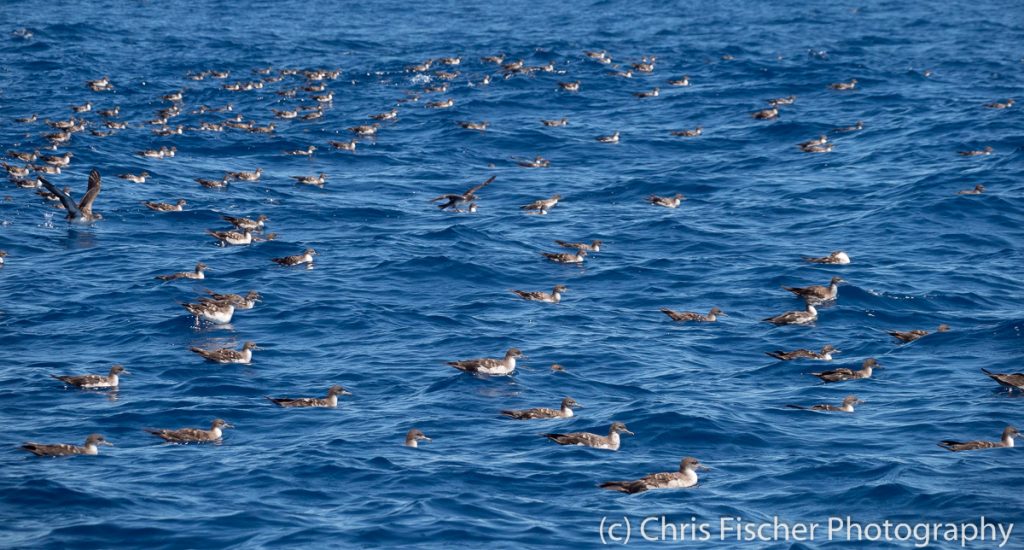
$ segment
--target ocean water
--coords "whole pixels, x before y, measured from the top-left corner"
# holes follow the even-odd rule
[[[589,547],[601,545],[602,518],[666,516],[673,522],[717,522],[720,516],[814,522],[847,515],[858,521],[1024,521],[1024,475],[1017,449],[951,454],[935,445],[941,439],[997,439],[1005,424],[1024,425],[1024,400],[1001,390],[979,371],[1020,372],[1024,353],[1022,106],[990,111],[983,103],[1024,95],[1024,11],[1013,1],[772,3],[591,1],[480,3],[129,2],[95,1],[56,4],[11,0],[0,5],[0,143],[5,151],[44,147],[45,120],[67,119],[70,105],[91,101],[90,129],[102,129],[96,110],[118,105],[131,127],[107,138],[78,133],[62,151],[75,153],[70,167],[49,179],[81,196],[90,168],[104,175],[99,224],[72,225],[31,191],[5,183],[0,204],[0,248],[10,253],[0,275],[0,546],[21,548],[376,547]],[[239,114],[266,125],[276,110],[311,103],[307,91],[290,100],[274,93],[304,83],[295,76],[250,92],[226,92],[222,83],[260,79],[254,67],[343,70],[326,84],[335,97],[319,121],[279,120],[272,136],[232,130],[157,137],[146,124],[170,92],[184,89],[183,114],[170,122],[190,126]],[[449,91],[398,106],[399,117],[349,154],[326,145],[429,83],[404,67],[449,54],[463,57]],[[849,281],[812,327],[774,327],[761,319],[802,305],[779,286],[822,284],[835,274]],[[626,495],[598,489],[598,483],[674,470],[684,455],[712,466],[695,489]],[[263,293],[263,302],[221,327],[196,327],[181,305],[206,291]],[[278,239],[243,247],[220,248],[204,231],[226,227],[219,216],[263,214]],[[166,446],[142,428],[204,426],[218,416],[234,424],[221,445]],[[552,444],[541,432],[604,431],[616,419],[633,430],[617,453]],[[500,355],[513,345],[529,356],[513,377],[478,378],[454,371],[444,361]],[[79,443],[94,431],[116,443],[96,457],[37,459],[17,448],[24,441]],[[67,390],[48,374],[102,372],[115,362],[132,372],[116,393]],[[319,395],[336,382],[353,391],[336,410],[280,410],[263,397]],[[499,417],[500,409],[555,405],[566,395],[585,405],[569,420],[518,422]],[[250,366],[205,364],[189,346],[237,346],[248,339],[261,346]],[[438,194],[462,191],[493,175],[475,214],[443,213],[427,201]],[[582,267],[548,263],[538,253],[557,250],[552,239],[605,241]],[[869,380],[824,386],[809,371],[859,364],[869,356],[885,366]],[[656,72],[621,80],[582,53],[603,48],[622,66],[656,55]],[[479,57],[500,53],[536,66],[553,61],[558,72],[506,78]],[[843,350],[832,363],[773,361],[764,352],[829,344]],[[675,543],[710,548],[863,547],[863,543],[812,541]],[[714,305],[729,314],[715,324],[673,324],[658,308],[705,311]],[[830,154],[802,154],[795,144],[859,120],[863,131],[834,135]],[[867,401],[852,415],[791,410],[784,405],[837,402],[850,393]],[[208,191],[192,181],[259,167],[263,179]],[[570,288],[559,305],[522,302],[509,289],[546,290],[560,282]],[[269,260],[313,246],[319,253],[314,269],[283,269]],[[190,269],[200,259],[211,267],[206,281],[160,283],[154,275]],[[899,346],[885,330],[933,329],[944,322],[953,330]],[[751,119],[767,98],[797,95],[774,122]],[[527,216],[517,207],[558,192],[564,200],[546,216]],[[150,213],[140,201],[187,199],[184,213]],[[815,266],[800,259],[847,250],[851,266]],[[643,198],[680,192],[688,198],[678,210],[654,208]],[[404,433],[415,426],[434,439],[417,450],[402,447]],[[328,173],[324,188],[296,185],[288,176]],[[176,145],[172,159],[141,159],[134,151]],[[231,70],[228,80],[187,81],[187,72]],[[520,169],[510,157],[550,158],[548,169]],[[91,93],[84,82],[108,74],[115,91]],[[196,106],[230,104],[234,113],[191,115]],[[143,185],[114,176],[144,170],[153,176]],[[964,159],[956,151],[988,146],[995,154]],[[281,154],[313,144],[320,148],[310,159]],[[700,126],[703,136],[677,139],[668,132]],[[828,83],[859,79],[854,91],[833,92]],[[462,130],[464,120],[490,122],[486,133]],[[425,101],[454,98],[451,110],[426,109]],[[538,120],[565,116],[568,127],[544,128]],[[597,144],[595,136],[621,131],[619,144]],[[562,92],[556,82],[581,80],[579,93]],[[878,541],[871,548],[909,548],[912,542]],[[631,94],[657,86],[661,97],[641,100]],[[671,88],[666,80],[687,74],[693,85]],[[982,196],[956,196],[979,182],[987,188]],[[1023,524],[1007,547],[1024,548]],[[39,123],[13,123],[34,112]]]

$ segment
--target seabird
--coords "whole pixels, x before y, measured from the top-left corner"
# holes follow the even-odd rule
[[[550,166],[550,161],[546,159],[539,155],[538,155],[533,159],[515,159],[519,167],[536,168],[546,168]]]
[[[779,113],[778,109],[774,107],[769,108],[765,109],[752,113],[752,117],[759,120],[769,120],[777,118]]]
[[[839,283],[846,282],[841,277],[835,276],[831,278],[829,286],[821,286],[817,285],[805,287],[782,287],[786,290],[805,300],[815,302],[822,302],[836,300]]]
[[[560,119],[540,119],[544,126],[551,127],[556,127],[565,126],[569,123],[567,118],[562,118]]]
[[[828,143],[828,138],[826,135],[822,135],[817,138],[800,143],[798,147],[802,149],[806,149],[812,146],[821,145]]]
[[[317,149],[316,145],[308,145],[307,149],[301,150],[295,150],[285,151],[285,155],[296,156],[312,156]]]
[[[250,230],[243,230],[242,232],[234,231],[220,231],[206,230],[207,234],[214,237],[224,245],[250,245],[253,241],[253,236]]]
[[[57,196],[67,211],[66,217],[69,221],[85,223],[96,221],[102,219],[102,214],[92,212],[93,203],[101,191],[101,179],[98,171],[94,168],[90,173],[87,191],[77,205],[68,193],[59,189],[42,176],[38,176],[39,182],[51,192]]]
[[[882,368],[875,358],[868,358],[863,361],[861,369],[856,371],[846,368],[842,368],[821,372],[813,372],[809,374],[817,377],[826,383],[832,383],[860,379],[866,379],[871,377],[874,368]]]
[[[615,481],[602,483],[599,487],[631,494],[640,493],[648,490],[688,488],[695,487],[698,483],[697,469],[708,471],[711,469],[701,464],[696,458],[686,457],[680,463],[679,472],[663,472],[648,475],[638,480],[626,481]]]
[[[703,131],[702,126],[697,126],[696,128],[692,129],[677,131],[672,131],[671,135],[679,137],[696,137],[702,135]]]
[[[481,58],[481,62],[485,63],[502,64],[506,58],[505,54],[501,54],[497,55],[486,56]]]
[[[261,167],[253,171],[247,171],[227,172],[224,179],[228,179],[242,181],[258,181],[261,177],[263,170]]]
[[[255,220],[249,218],[243,217],[222,216],[221,218],[241,230],[260,231],[265,228],[265,222],[269,220],[268,216],[260,214]]]
[[[216,293],[207,289],[206,292],[211,296],[199,298],[202,303],[211,302],[230,302],[234,304],[236,310],[247,310],[252,309],[257,302],[261,301],[261,296],[259,292],[251,290],[243,296],[238,294],[228,293],[224,294]]]
[[[176,203],[172,204],[168,203],[158,202],[144,201],[144,205],[151,210],[163,212],[179,211],[183,211],[184,207],[188,202],[184,199],[179,199]]]
[[[919,330],[903,331],[891,331],[887,333],[904,343],[912,342],[931,333],[929,331],[918,329]],[[945,324],[940,324],[937,328],[936,332],[948,332],[951,328]]]
[[[1014,438],[1020,436],[1020,432],[1015,428],[1011,426],[1007,426],[1003,431],[1001,440],[999,442],[983,441],[975,441],[963,442],[952,440],[944,440],[939,443],[939,446],[955,452],[963,451],[998,448],[1010,448],[1014,447]]]
[[[30,162],[34,162],[38,157],[39,153],[38,149],[32,152],[28,152],[8,151],[8,156],[22,161],[27,163]]]
[[[649,98],[658,97],[660,94],[660,88],[656,87],[651,90],[634,93],[634,97],[635,96],[642,99],[645,98]]]
[[[840,127],[833,129],[833,132],[843,133],[856,131],[863,130],[864,126],[863,122],[858,120],[853,126]]]
[[[584,250],[590,252],[600,252],[601,245],[603,244],[601,240],[594,240],[590,243],[568,242],[560,240],[554,240],[555,243],[564,248],[569,248],[579,250]]]
[[[805,262],[823,264],[832,264],[845,265],[850,263],[851,261],[848,255],[843,251],[832,251],[828,257],[804,257]]]
[[[155,277],[157,279],[167,281],[179,279],[191,279],[200,280],[205,279],[204,271],[208,269],[207,265],[198,261],[193,272],[181,272],[164,275],[159,275]]]
[[[958,151],[958,155],[968,157],[977,156],[982,156],[991,155],[994,150],[991,146],[987,146],[980,150],[976,150]]]
[[[676,311],[666,308],[660,308],[660,311],[670,317],[673,321],[688,322],[716,322],[719,315],[724,316],[729,316],[717,307],[713,307],[706,315],[694,312],[682,312]]]
[[[52,457],[82,455],[98,455],[98,446],[102,445],[113,446],[113,444],[108,441],[101,434],[91,434],[86,439],[82,447],[70,444],[42,444],[31,442],[24,443],[20,448],[41,457]]]
[[[1024,374],[1020,373],[993,373],[982,367],[982,372],[1003,386],[1009,388],[1024,391]]]
[[[840,350],[836,349],[832,344],[826,344],[821,348],[820,352],[817,352],[805,349],[799,349],[787,352],[787,351],[778,350],[771,352],[766,352],[766,354],[776,359],[785,361],[804,358],[827,361],[832,361],[832,353],[840,353]]]
[[[571,92],[578,92],[580,85],[580,81],[575,81],[571,82],[558,82],[558,86],[563,90]]]
[[[224,188],[229,186],[229,180],[225,177],[220,180],[215,180],[203,178],[196,178],[195,181],[201,185],[206,188]]]
[[[584,53],[588,58],[593,59],[604,59],[607,57],[607,53],[605,50],[597,51],[589,51],[585,50]]]
[[[543,434],[544,436],[561,445],[575,445],[617,451],[620,446],[620,439],[619,432],[631,435],[635,435],[633,432],[629,431],[624,423],[620,422],[613,422],[610,427],[608,437],[586,432],[569,433],[565,434],[557,433],[551,433]]]
[[[808,300],[805,311],[789,311],[773,317],[763,319],[763,321],[769,322],[778,325],[786,325],[795,324],[800,325],[812,323],[817,319],[817,311],[812,303]]]
[[[84,375],[50,375],[52,377],[65,383],[65,384],[85,389],[110,388],[117,388],[119,384],[119,375],[123,374],[126,375],[130,374],[121,364],[114,364],[107,375],[88,374]]]
[[[844,398],[841,405],[823,404],[816,404],[808,407],[790,404],[786,405],[789,408],[827,412],[840,412],[853,413],[855,405],[863,403],[864,402],[855,396],[851,395]]]
[[[336,408],[338,403],[338,397],[344,395],[353,395],[339,385],[333,385],[328,389],[326,397],[322,398],[307,397],[301,398],[282,398],[266,397],[272,402],[282,407],[291,408],[305,407],[332,408]]]
[[[483,122],[472,122],[462,121],[457,124],[464,129],[480,131],[485,131],[488,127],[489,123],[485,121]]]
[[[565,292],[568,288],[564,285],[555,285],[551,293],[540,291],[534,291],[512,290],[513,293],[528,301],[540,301],[550,303],[559,303],[561,298],[561,293]]]
[[[633,63],[632,65],[633,69],[639,72],[644,73],[652,73],[654,70],[656,57],[654,56],[647,57],[645,56],[640,63]]]
[[[597,136],[596,141],[603,143],[618,143],[620,139],[620,133],[621,132],[617,131],[609,135]]]
[[[671,86],[679,86],[681,87],[690,86],[689,78],[688,75],[685,75],[680,78],[676,79],[671,79],[668,81]]]
[[[357,140],[353,139],[352,140],[343,142],[331,140],[329,143],[333,148],[341,150],[350,151],[356,151]]]
[[[97,111],[100,116],[109,118],[111,117],[115,117],[119,116],[120,111],[120,107],[119,105],[112,108],[105,109]]]
[[[832,152],[836,144],[832,143],[825,143],[823,144],[814,144],[801,147],[801,151],[808,153],[827,153]]]
[[[796,97],[794,94],[789,96],[769,99],[767,102],[771,107],[776,107],[784,105],[790,105],[795,103]]]
[[[522,410],[502,410],[501,414],[510,418],[521,420],[540,419],[569,418],[574,416],[573,408],[583,407],[571,397],[565,397],[561,403],[560,409],[540,408],[534,408]]]
[[[397,118],[398,112],[398,108],[394,108],[389,111],[368,116],[370,118],[376,120],[391,120]]]
[[[632,78],[633,74],[632,70],[628,70],[624,71],[611,71],[607,74],[618,77],[625,78]]]
[[[28,176],[31,172],[31,167],[27,166],[16,166],[3,162],[2,165],[6,170],[11,177],[24,177]]]
[[[857,79],[852,79],[848,82],[842,82],[830,84],[830,88],[834,90],[851,90],[855,88],[857,84]]]
[[[229,324],[235,310],[235,303],[228,301],[224,302],[202,302],[197,304],[185,303],[181,305],[198,320],[202,318],[217,324]]]
[[[20,123],[35,123],[38,119],[38,114],[33,114],[26,117],[15,118],[15,122]]]
[[[240,350],[225,348],[221,348],[208,350],[192,346],[189,350],[201,356],[208,361],[226,364],[250,364],[252,357],[252,351],[258,349],[257,345],[253,342],[247,341]]]
[[[671,197],[662,197],[654,195],[649,196],[646,200],[653,205],[669,208],[678,208],[682,201],[686,200],[683,194],[678,193]]]
[[[431,442],[431,438],[427,437],[421,430],[413,428],[407,433],[404,444],[407,447],[418,448],[418,442],[421,441]]]
[[[1009,99],[1005,102],[995,102],[983,104],[986,108],[997,109],[1007,109],[1013,106],[1015,102],[1014,99]]]
[[[348,128],[348,130],[360,136],[372,136],[376,134],[381,124],[374,123],[369,125],[360,125]]]
[[[526,358],[518,348],[509,348],[502,359],[485,358],[455,361],[447,362],[447,365],[451,366],[463,372],[493,375],[509,375],[514,372],[517,358]]]
[[[550,260],[557,263],[572,264],[582,264],[587,254],[586,250],[577,249],[577,253],[556,253],[542,252],[541,254]]]
[[[976,184],[973,189],[965,190],[961,190],[957,192],[957,195],[978,195],[982,194],[985,190],[984,186],[980,184]]]
[[[547,199],[541,199],[520,207],[522,210],[533,211],[539,215],[546,215],[550,209],[557,205],[557,204],[561,198],[561,194],[556,194]]]
[[[440,109],[449,108],[453,106],[455,102],[453,98],[448,99],[443,101],[435,101],[429,102],[424,106],[427,108]]]
[[[223,435],[222,429],[227,428],[233,428],[234,426],[221,419],[214,419],[209,430],[205,430],[197,428],[183,428],[174,430],[168,429],[145,429],[145,431],[163,439],[167,442],[180,444],[214,442],[219,442]]]
[[[309,185],[322,186],[325,184],[328,175],[322,172],[315,176],[289,176],[297,182],[297,183]]]
[[[497,176],[492,176],[482,183],[473,187],[461,194],[447,194],[441,195],[430,200],[430,202],[447,201],[437,207],[442,210],[451,208],[456,209],[462,205],[478,199],[476,192],[493,182]]]
[[[134,183],[141,184],[145,183],[150,174],[145,171],[143,171],[137,175],[128,173],[123,174],[119,174],[117,177]]]
[[[312,248],[308,248],[300,254],[276,258],[272,258],[272,261],[280,265],[287,266],[293,266],[305,264],[312,265],[314,256],[319,254]]]
[[[566,372],[566,369],[561,365],[556,363],[551,365],[550,370],[553,372]]]
[[[1,250],[0,251],[0,266],[4,266],[4,260],[8,255],[7,251]]]

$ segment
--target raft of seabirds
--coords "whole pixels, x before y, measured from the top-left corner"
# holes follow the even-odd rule
[[[103,219],[93,208],[101,190],[101,174],[93,168],[84,194],[76,202],[69,187],[59,188],[47,179],[72,163],[73,152],[44,154],[38,150],[7,152],[15,164],[2,163],[12,183],[21,188],[36,190],[41,197],[66,213],[68,222],[89,224]],[[288,100],[305,100],[292,110],[269,109],[277,120],[317,120],[332,103],[334,94],[327,87],[342,71],[254,68],[256,79],[222,83],[223,91],[236,92],[262,89],[264,85],[284,82],[295,83],[275,93]],[[368,117],[375,122],[348,127],[354,137],[347,141],[328,141],[329,148],[354,153],[361,139],[373,139],[380,130],[398,121],[399,108],[409,108],[425,96],[446,93],[460,74],[461,57],[444,57],[407,67],[409,73],[428,73],[440,83],[409,91],[392,109]],[[102,138],[129,127],[116,104],[102,109],[91,100],[70,107],[73,114],[65,120],[40,120],[36,113],[15,120],[21,125],[44,123],[52,129],[42,135],[53,150],[68,146],[74,134],[93,126],[89,133]],[[166,103],[148,122],[156,136],[171,136],[191,132],[220,132],[228,130],[273,135],[277,123],[259,124],[239,113],[220,121],[209,120],[191,128],[171,121],[185,112],[186,88],[161,96]],[[207,290],[208,294],[182,306],[198,323],[228,324],[236,311],[252,309],[262,298],[258,292],[220,294]],[[599,487],[627,493],[697,486],[699,470],[709,470],[697,458],[683,457],[677,470],[652,474],[633,480],[604,482]],[[804,301],[806,307],[763,319],[775,325],[806,325],[816,322],[820,305],[835,303],[842,278],[834,275],[827,285],[783,288]],[[269,217],[260,214],[252,217],[223,216],[232,229],[206,231],[223,246],[242,246],[275,239],[277,234],[264,232]],[[623,422],[614,421],[605,435],[593,433],[548,433],[543,436],[557,444],[618,451],[622,434],[634,435]],[[512,347],[502,357],[450,361],[449,366],[471,375],[512,376],[523,351]],[[220,443],[225,429],[234,427],[222,419],[213,419],[209,428],[147,429],[153,435],[172,444]],[[473,86],[488,86],[493,79],[545,73],[565,74],[552,63],[535,67],[501,55],[482,57],[480,63],[497,65],[496,75],[469,82]],[[99,434],[90,434],[82,445],[26,443],[21,448],[40,457],[98,455],[98,447],[113,444]],[[430,200],[443,212],[472,213],[478,210],[479,193],[497,178],[493,176],[465,191],[443,194]],[[559,240],[554,243],[568,252],[541,252],[543,258],[560,264],[580,264],[602,250],[602,241],[572,242]],[[65,385],[85,389],[116,389],[127,372],[122,365],[114,365],[107,374],[53,376]],[[323,397],[268,397],[269,403],[285,408],[338,407],[339,397],[352,394],[341,385],[331,385]],[[881,366],[875,358],[864,359],[859,370],[845,367],[809,373],[827,385],[870,379]],[[500,411],[511,420],[549,420],[570,418],[581,404],[566,396],[558,407]],[[942,440],[938,445],[952,452],[1013,447],[1020,431],[1007,425],[998,441]],[[258,346],[247,341],[240,349],[190,349],[208,362],[249,364]],[[772,351],[767,354],[780,361],[801,360],[831,361],[839,351],[828,343],[819,350]],[[196,178],[197,184],[214,190],[238,181],[255,182],[261,178],[262,168],[228,173],[218,178]],[[660,309],[671,321],[683,323],[714,323],[727,313],[715,306],[706,313]],[[609,76],[623,78],[654,74],[656,57],[650,56],[631,64],[615,64]],[[851,394],[837,404],[787,405],[793,408],[824,412],[853,413],[862,400]],[[559,284],[549,291],[512,290],[524,300],[557,304],[568,288]],[[768,107],[751,114],[758,121],[778,119],[782,109],[796,101],[795,95],[767,100]],[[1024,373],[995,373],[983,369],[984,374],[1010,391],[1024,391]],[[312,268],[316,251],[309,247],[295,255],[270,259],[281,266]],[[835,145],[826,134],[796,145],[805,153],[831,153]],[[161,281],[204,280],[208,265],[198,261],[193,270],[158,276]],[[840,267],[852,263],[848,253],[838,250],[821,257],[804,257],[805,262]],[[527,213],[546,216],[562,199],[557,194],[520,207]],[[681,193],[646,197],[651,206],[676,209],[686,199]],[[144,201],[144,206],[156,212],[182,212],[188,203],[180,198],[173,202]],[[137,152],[141,158],[156,160],[175,157],[177,147],[163,146]],[[908,343],[931,334],[927,329],[889,332],[899,343]],[[415,427],[405,434],[404,445],[413,448],[432,439]],[[297,185],[325,186],[328,174],[292,176]],[[87,89],[101,94],[115,89],[109,76],[86,82]],[[230,72],[210,70],[186,75],[189,80],[228,79]],[[200,115],[234,112],[232,103],[217,107],[198,105],[190,113]],[[523,168],[547,168],[551,162],[539,155],[532,159],[512,157]],[[611,66],[613,61],[606,51],[584,51],[588,61]],[[558,93],[576,93],[581,89],[581,80],[558,81]],[[703,135],[704,127],[669,131],[675,137],[696,138]],[[144,171],[117,175],[127,182],[143,184],[150,175]],[[461,121],[457,124],[466,130],[484,132],[490,127],[488,122]],[[454,98],[422,102],[428,110],[453,107]],[[857,89],[857,79],[828,85],[838,93]],[[313,143],[304,149],[283,152],[287,155],[312,157],[319,148]],[[860,132],[865,124],[861,121],[834,129],[835,134]],[[992,146],[957,152],[966,157],[992,155]],[[691,86],[688,75],[667,79],[669,87]],[[1011,109],[1014,99],[983,104],[987,109]],[[633,94],[642,101],[660,96],[660,87]],[[569,119],[540,119],[544,127],[565,127]],[[600,143],[619,143],[620,131],[594,138]],[[977,196],[985,191],[981,184],[956,194]],[[94,110],[100,118],[91,122],[79,116]],[[0,250],[0,267],[8,254]],[[935,331],[948,331],[943,323]],[[564,370],[556,363],[551,370]]]

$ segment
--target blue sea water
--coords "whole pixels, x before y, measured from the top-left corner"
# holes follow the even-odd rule
[[[5,151],[43,147],[44,119],[67,119],[70,105],[93,101],[90,129],[101,129],[96,110],[118,105],[130,128],[102,138],[80,133],[57,152],[74,152],[72,166],[50,179],[80,195],[94,166],[105,176],[94,226],[70,225],[31,191],[5,184],[0,209],[0,248],[9,252],[0,280],[0,546],[25,548],[372,547],[590,547],[599,545],[601,519],[667,514],[671,522],[717,522],[720,516],[812,522],[848,515],[861,522],[1024,521],[1024,475],[1017,449],[954,454],[935,446],[941,439],[996,439],[1006,424],[1024,425],[1023,403],[980,373],[1022,371],[1023,122],[1020,108],[985,110],[983,103],[1024,95],[1024,11],[1017,2],[661,2],[642,5],[616,0],[506,3],[88,1],[57,4],[11,0],[0,4],[0,143]],[[311,103],[308,92],[290,100],[274,93],[303,83],[295,76],[250,92],[225,92],[222,83],[259,79],[254,67],[343,69],[323,119],[278,122],[273,136],[236,131],[157,137],[144,122],[170,104],[160,96],[182,88],[184,113],[172,125],[225,119],[232,114],[190,114],[199,104],[224,105],[263,125],[274,120],[271,110]],[[449,92],[399,106],[399,118],[349,154],[326,145],[428,83],[405,66],[450,54],[464,58]],[[684,455],[711,465],[697,489],[626,495],[600,490],[598,483],[674,469]],[[260,291],[265,300],[227,326],[196,328],[180,305],[210,289],[222,292]],[[837,273],[849,281],[811,327],[775,327],[759,320],[801,305],[779,286],[821,284]],[[220,248],[203,231],[225,227],[219,216],[267,214],[278,239],[245,247]],[[548,431],[604,431],[616,419],[634,431],[617,453],[557,446],[539,435]],[[217,446],[165,446],[142,428],[204,426],[217,416],[236,425]],[[78,442],[95,431],[116,443],[96,457],[38,460],[17,448],[23,441]],[[499,355],[514,345],[529,355],[514,377],[477,378],[444,366],[447,360]],[[104,372],[114,362],[133,372],[116,395],[64,389],[51,373]],[[264,400],[264,395],[320,395],[335,382],[353,391],[336,410],[284,410]],[[500,409],[555,405],[568,394],[585,405],[572,420],[517,422],[499,417]],[[250,339],[262,347],[250,366],[208,364],[187,350],[192,346],[237,346]],[[427,199],[467,188],[494,175],[474,214],[441,213]],[[581,268],[543,261],[553,239],[605,241]],[[824,386],[809,371],[856,365],[869,356],[885,365],[871,380]],[[605,48],[618,64],[656,55],[656,72],[621,80],[582,53]],[[828,344],[843,350],[834,363],[775,362],[765,352]],[[553,60],[559,72],[505,78],[480,56],[501,53],[537,66]],[[819,541],[675,543],[708,548],[803,548],[865,546]],[[804,155],[794,144],[859,120],[864,131],[834,135],[834,153]],[[659,308],[705,311],[714,305],[730,315],[714,325],[676,325]],[[866,400],[853,415],[799,412],[784,405],[839,401],[849,393]],[[263,179],[212,192],[192,181],[259,167]],[[545,290],[560,282],[571,288],[558,306],[520,301],[508,289]],[[320,253],[312,270],[280,268],[268,260],[311,246]],[[799,99],[772,122],[751,119],[766,99],[793,94]],[[207,281],[162,283],[154,275],[190,269],[199,259],[210,265]],[[933,329],[944,322],[953,330],[899,346],[885,330]],[[546,216],[525,216],[517,207],[557,192],[564,200]],[[676,211],[649,206],[645,196],[681,192],[689,199]],[[851,266],[814,266],[800,258],[847,250]],[[187,199],[182,213],[150,213],[140,201]],[[323,189],[296,185],[288,176],[322,172],[330,177]],[[434,439],[415,450],[402,447],[403,435],[416,426]],[[190,81],[185,74],[208,69],[231,70],[228,80]],[[134,151],[176,145],[172,159],[141,159]],[[509,157],[550,158],[549,169],[520,169]],[[108,74],[116,90],[94,94],[84,82]],[[113,176],[145,169],[153,176],[143,185]],[[994,155],[964,159],[955,152],[988,145]],[[320,148],[310,160],[281,153],[313,144]],[[668,133],[700,125],[705,135],[684,140]],[[835,93],[827,84],[857,78],[857,90]],[[490,122],[486,133],[460,129],[463,120]],[[453,109],[425,109],[425,101],[451,97]],[[556,81],[581,80],[579,93],[559,92]],[[569,126],[545,129],[538,120],[565,116]],[[662,96],[641,101],[631,94],[657,86]],[[608,146],[593,139],[616,130],[622,142]],[[982,196],[956,196],[978,182],[987,188]],[[672,88],[666,80],[685,74],[693,86]],[[879,541],[871,548],[909,548],[913,543]],[[1007,547],[1024,548],[1023,524]],[[13,119],[38,112],[36,124],[14,124]]]

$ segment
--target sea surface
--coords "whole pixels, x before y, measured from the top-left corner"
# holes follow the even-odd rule
[[[89,127],[56,152],[74,152],[71,166],[49,179],[80,197],[93,167],[103,175],[98,224],[72,224],[32,191],[2,183],[0,248],[10,253],[0,278],[0,548],[504,547],[598,547],[603,518],[717,522],[719,517],[814,522],[847,515],[860,522],[1017,522],[1009,548],[1024,548],[1024,454],[1014,448],[953,454],[936,446],[943,439],[997,439],[1006,425],[1024,426],[1024,401],[980,373],[1024,371],[1024,179],[1024,104],[996,111],[984,103],[1024,98],[1024,10],[1017,1],[651,2],[566,0],[561,2],[33,1],[8,0],[0,5],[0,142],[3,152],[46,147],[44,120],[68,119],[73,106],[90,100]],[[224,83],[259,80],[261,67],[342,70],[325,84],[335,94],[320,120],[275,120],[271,110],[313,104],[308,91],[286,99],[275,92],[306,84],[298,75],[245,93],[223,90]],[[448,91],[398,105],[398,117],[351,153],[327,145],[440,78],[405,67],[442,56],[463,57]],[[627,495],[599,489],[599,483],[674,470],[685,455],[711,466],[695,489]],[[175,127],[242,116],[277,129],[270,135],[231,130],[158,137],[147,123],[177,89],[185,92]],[[761,319],[803,306],[780,286],[824,284],[836,274],[848,281],[812,326],[774,327]],[[263,293],[263,301],[225,326],[197,326],[182,307],[207,291]],[[228,228],[220,217],[267,215],[276,240],[222,248],[204,231]],[[25,441],[79,443],[95,431],[115,442],[98,456],[40,460],[17,448]],[[205,427],[218,416],[234,424],[220,445],[166,446],[143,428]],[[613,420],[632,429],[618,452],[554,445],[542,432],[605,431]],[[474,377],[446,366],[446,360],[500,356],[513,345],[528,355],[513,377]],[[913,542],[818,541],[672,543],[668,546],[715,548],[911,548]],[[104,373],[116,362],[130,370],[117,393],[65,389],[51,374]],[[554,407],[567,395],[585,405],[573,419],[521,422],[500,417],[502,408]],[[337,409],[281,410],[264,396],[321,396],[332,383],[351,390]],[[250,366],[207,364],[188,347],[235,347],[250,339],[261,347]],[[428,199],[471,187],[494,175],[474,214],[439,211]],[[559,250],[552,240],[605,241],[582,267],[548,263],[539,252]],[[870,356],[885,366],[870,379],[824,386],[809,372],[858,365]],[[832,363],[772,360],[764,352],[830,344],[843,350]],[[500,53],[557,70],[504,78],[500,68],[479,58]],[[658,308],[705,312],[715,305],[729,314],[713,324],[674,324]],[[835,403],[851,393],[866,401],[851,415],[786,409],[787,404]],[[263,178],[209,191],[193,181],[258,167]],[[509,289],[546,290],[561,282],[570,288],[558,305],[521,301]],[[310,247],[320,252],[312,269],[279,267],[269,260]],[[161,283],[155,275],[190,270],[198,260],[210,265],[207,280]],[[105,138],[97,110],[117,106],[130,127]],[[901,346],[886,330],[934,329],[943,322],[952,329]],[[798,96],[770,122],[751,118],[771,97]],[[836,145],[830,154],[803,154],[795,144],[826,133]],[[518,207],[559,192],[563,199],[547,216],[528,215]],[[654,74],[611,77],[646,56],[657,56]],[[812,265],[801,259],[846,250],[850,266]],[[140,202],[188,200],[184,213],[152,213]],[[645,197],[678,193],[688,198],[679,209],[656,208]],[[404,434],[415,426],[434,439],[417,449],[403,448]],[[174,145],[175,158],[143,160],[135,151]],[[290,175],[329,174],[323,188],[295,184]],[[227,79],[188,80],[185,75],[211,69],[232,72]],[[549,158],[548,169],[520,168],[512,157]],[[116,89],[92,93],[84,83],[105,74]],[[587,59],[583,50],[608,50],[612,66]],[[116,174],[149,171],[145,185],[116,178]],[[231,113],[192,114],[197,107],[229,104]],[[485,133],[461,129],[458,121],[488,121]],[[318,146],[313,158],[285,156],[283,151]],[[853,78],[857,89],[838,93],[827,85]],[[961,158],[956,151],[986,147],[993,155]],[[676,138],[669,131],[698,127],[702,137]],[[556,82],[580,80],[579,93],[561,92]],[[425,102],[448,98],[455,107],[429,110]],[[563,117],[567,127],[545,128],[539,120]],[[666,81],[684,74],[693,85],[673,88]],[[862,132],[829,133],[861,120]],[[594,141],[619,130],[618,145]],[[980,182],[981,196],[957,196]],[[659,86],[657,99],[632,96]],[[36,112],[34,125],[13,122]]]

